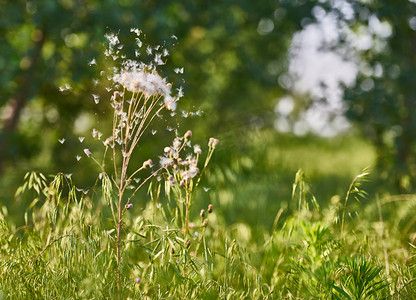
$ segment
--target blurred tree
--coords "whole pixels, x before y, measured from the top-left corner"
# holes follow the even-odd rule
[[[409,191],[415,189],[416,171],[416,93],[415,87],[416,73],[416,5],[414,1],[400,0],[402,1],[366,1],[356,6],[357,22],[353,27],[358,28],[363,25],[368,27],[373,34],[381,34],[383,38],[369,49],[361,53],[362,59],[365,63],[365,72],[361,72],[356,87],[348,90],[346,100],[348,104],[348,116],[359,124],[365,134],[373,143],[376,149],[378,157],[378,166],[384,180],[392,181],[400,191]]]
[[[172,52],[171,66],[183,66],[185,70],[184,76],[186,97],[182,105],[187,109],[202,108],[208,121],[198,130],[213,134],[218,130],[225,132],[259,123],[259,118],[270,121],[275,98],[282,93],[276,78],[284,69],[284,63],[292,32],[300,28],[300,20],[310,13],[312,3],[284,1],[277,3],[266,1],[225,1],[207,4],[203,1],[161,1],[105,0],[101,1],[67,0],[8,1],[2,0],[0,4],[0,63],[1,70],[0,81],[2,86],[0,108],[2,112],[0,143],[0,172],[5,166],[31,168],[35,167],[53,170],[55,165],[72,165],[74,147],[69,140],[66,151],[59,147],[58,139],[70,132],[79,116],[86,112],[102,114],[93,104],[91,92],[103,90],[103,87],[92,87],[91,78],[98,78],[98,71],[87,64],[94,58],[102,63],[104,34],[110,31],[125,33],[133,26],[145,31],[149,43],[160,42],[174,34],[179,37],[179,43]],[[67,83],[72,86],[71,92],[60,92]]]
[[[363,134],[374,144],[377,154],[378,173],[385,182],[390,182],[401,191],[415,190],[416,170],[416,92],[414,88],[416,55],[416,2],[405,0],[394,1],[390,0],[379,1],[375,0],[365,1],[338,0],[336,1],[301,1],[305,7],[310,2],[312,7],[308,7],[312,13],[309,17],[304,11],[300,22],[305,30],[310,24],[317,25],[314,31],[308,31],[316,35],[319,30],[326,34],[325,38],[313,35],[315,39],[323,39],[319,49],[308,49],[319,51],[329,55],[338,55],[341,61],[352,62],[357,69],[357,73],[349,76],[357,77],[355,83],[345,87],[344,103],[346,116],[359,127]],[[312,100],[313,95],[301,98],[302,111],[317,107],[324,103],[329,103],[328,95],[324,95]],[[329,82],[321,82],[324,91],[328,84],[333,84],[334,79],[327,76],[320,76]],[[300,75],[311,68],[297,66],[297,71]],[[303,45],[310,46],[310,39]],[[300,114],[301,118],[306,118],[305,114]],[[307,60],[299,60],[304,64]],[[313,67],[318,65],[312,62]],[[294,88],[289,85],[289,90]]]

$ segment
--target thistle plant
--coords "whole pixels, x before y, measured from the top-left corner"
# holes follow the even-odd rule
[[[163,64],[162,57],[168,56],[168,51],[160,46],[154,47],[147,46],[146,53],[150,56],[155,50],[153,62],[147,63],[128,58],[124,55],[120,56],[121,45],[118,36],[114,34],[108,34],[109,46],[104,54],[118,61],[121,56],[120,67],[114,67],[108,78],[113,86],[108,89],[113,91],[110,101],[113,113],[112,134],[103,141],[105,149],[101,164],[88,149],[84,149],[85,154],[99,165],[101,172],[99,176],[102,182],[102,189],[103,195],[111,209],[117,235],[116,240],[116,256],[119,293],[121,288],[121,273],[120,266],[122,254],[122,241],[123,219],[125,212],[133,206],[132,201],[135,193],[156,173],[152,172],[137,186],[131,186],[136,176],[144,170],[155,167],[151,159],[146,159],[138,168],[130,170],[131,158],[146,131],[157,116],[164,110],[175,111],[179,98],[183,95],[181,87],[177,96],[172,96],[172,84],[158,74],[157,66]],[[135,51],[136,56],[140,56],[140,49],[143,45],[140,31],[136,29],[131,30],[136,36],[136,42],[139,49]],[[105,164],[107,155],[111,155],[112,165],[109,169]],[[133,191],[127,196],[126,189],[133,187]],[[101,135],[96,130],[93,135]],[[93,95],[95,100],[98,96]]]
[[[176,89],[177,93],[173,95],[172,91],[173,85],[159,74],[157,67],[164,64],[163,58],[167,56],[169,52],[161,46],[152,47],[147,45],[145,52],[149,55],[155,55],[149,64],[120,55],[121,45],[117,35],[111,34],[106,36],[109,41],[109,46],[105,54],[117,61],[121,56],[120,67],[114,67],[108,78],[111,83],[112,95],[110,101],[113,113],[112,130],[111,135],[104,140],[104,156],[101,163],[96,159],[89,149],[84,149],[84,153],[98,165],[100,169],[99,179],[102,183],[102,194],[110,208],[117,235],[116,240],[116,255],[119,296],[121,288],[121,272],[123,220],[126,211],[132,208],[135,194],[153,177],[167,175],[168,182],[177,187],[176,191],[178,199],[184,199],[185,209],[180,211],[183,218],[183,229],[186,237],[189,226],[189,212],[192,201],[192,194],[200,179],[194,181],[195,176],[204,171],[219,140],[211,139],[209,143],[209,152],[201,172],[197,166],[201,150],[199,146],[194,146],[194,156],[188,156],[182,159],[179,154],[183,149],[190,146],[191,131],[187,132],[182,138],[176,137],[171,147],[166,147],[164,156],[160,157],[160,165],[155,165],[151,158],[146,158],[138,168],[130,167],[133,154],[138,151],[138,146],[143,136],[156,117],[160,117],[163,110],[167,110],[172,112],[176,110],[178,100],[183,96],[182,87]],[[140,30],[132,29],[139,49],[143,47]],[[107,155],[112,160],[111,167],[106,167]],[[144,175],[140,174],[147,169],[152,169]],[[140,55],[139,50],[135,50],[135,57]],[[93,135],[101,135],[96,130]],[[137,176],[144,178],[141,182]],[[93,95],[95,101],[98,96]]]

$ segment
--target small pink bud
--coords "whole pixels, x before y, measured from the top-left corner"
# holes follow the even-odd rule
[[[210,138],[209,141],[208,146],[214,148],[214,150],[219,142],[219,140],[214,138]]]
[[[84,149],[84,153],[89,157],[92,155],[91,151],[88,149]]]
[[[133,206],[133,204],[131,203],[127,204],[126,204],[125,208],[128,210],[132,208]]]
[[[213,205],[211,204],[208,205],[208,211],[207,209],[208,213],[212,213],[213,209]]]
[[[205,215],[205,211],[203,208],[200,212],[200,216],[202,219]]]
[[[140,278],[136,278],[135,281],[136,284],[139,284],[141,282]]]
[[[208,219],[204,219],[203,222],[202,226],[205,227],[206,227],[208,223]]]

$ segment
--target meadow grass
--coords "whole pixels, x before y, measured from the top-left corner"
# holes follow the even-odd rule
[[[250,238],[250,227],[242,222],[227,226],[216,207],[204,207],[203,216],[196,214],[190,218],[189,240],[184,239],[183,228],[176,220],[177,208],[165,193],[150,195],[147,207],[139,214],[125,218],[121,266],[121,288],[117,287],[117,234],[104,212],[105,198],[95,203],[88,197],[80,195],[63,173],[50,180],[37,173],[28,173],[26,189],[32,189],[37,197],[37,204],[27,210],[26,225],[17,229],[7,222],[7,211],[3,209],[1,216],[1,270],[0,289],[2,298],[12,299],[63,298],[73,299],[134,298],[163,299],[187,298],[194,299],[238,299],[242,298],[263,299],[412,299],[416,296],[414,228],[415,219],[412,213],[416,204],[416,195],[387,196],[375,199],[366,205],[359,204],[355,199],[336,199],[324,208],[320,209],[300,171],[296,177],[292,200],[293,208],[289,213],[279,210],[271,230],[262,230],[262,237]],[[353,182],[349,194],[363,195],[357,180],[364,177],[363,172]]]

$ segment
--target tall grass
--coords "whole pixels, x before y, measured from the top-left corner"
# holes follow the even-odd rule
[[[343,201],[336,199],[325,208],[314,205],[314,196],[306,192],[300,203],[296,193],[292,199],[295,209],[285,217],[282,210],[278,211],[272,231],[263,231],[262,242],[255,242],[249,237],[250,227],[241,222],[227,227],[216,206],[204,207],[202,213],[190,216],[187,236],[185,234],[174,192],[161,186],[161,182],[156,181],[151,185],[148,205],[140,215],[126,217],[123,229],[125,236],[121,251],[121,290],[118,286],[117,261],[117,231],[108,225],[103,212],[105,198],[94,204],[89,196],[79,194],[63,173],[48,180],[41,179],[41,186],[25,184],[26,189],[32,188],[38,200],[36,205],[28,207],[26,226],[14,229],[7,221],[7,212],[3,210],[1,216],[1,270],[0,289],[4,298],[56,298],[87,299],[120,297],[125,298],[167,298],[215,299],[222,298],[292,299],[412,299],[416,296],[415,267],[414,218],[412,213],[416,205],[416,197],[412,195],[386,196],[367,205],[350,205],[342,226],[340,221],[345,210]],[[307,188],[308,184],[297,174],[294,189]],[[26,178],[45,178],[41,174],[31,173]]]

